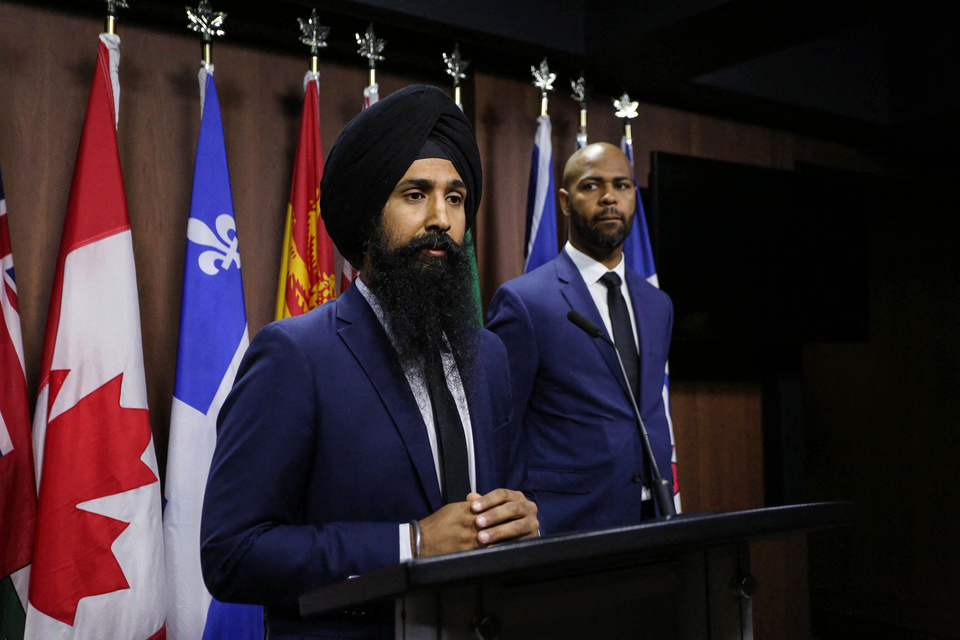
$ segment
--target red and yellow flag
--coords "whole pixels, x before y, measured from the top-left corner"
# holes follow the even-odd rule
[[[323,168],[319,127],[319,101],[318,74],[308,72],[305,82],[305,96],[286,220],[275,318],[279,319],[299,315],[336,297],[333,245],[320,216],[319,202],[320,184]]]

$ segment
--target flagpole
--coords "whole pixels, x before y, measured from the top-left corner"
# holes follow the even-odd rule
[[[628,155],[632,166],[634,165],[632,131],[631,120],[637,117],[639,103],[635,101],[631,101],[627,92],[624,92],[619,99],[614,99],[613,102],[616,109],[615,116],[622,120],[624,128],[624,138],[623,142],[626,148],[623,149],[624,153]]]
[[[585,79],[582,73],[576,81],[571,80],[571,87],[573,91],[572,96],[579,104],[580,109],[579,130],[577,136],[576,149],[584,148],[587,144],[587,111]]]
[[[328,46],[326,40],[329,34],[330,28],[325,26],[320,26],[316,9],[314,8],[311,13],[311,17],[306,20],[297,18],[302,34],[299,42],[310,47],[311,61],[310,72],[313,74],[318,74],[319,66],[319,49],[324,48]]]
[[[442,56],[446,66],[445,72],[453,78],[454,90],[454,100],[458,107],[463,110],[461,98],[461,80],[466,79],[465,71],[470,62],[463,60],[459,51],[459,44],[456,43],[452,54],[443,53]]]
[[[368,106],[378,99],[378,86],[376,80],[376,62],[385,60],[382,52],[386,43],[384,40],[376,38],[372,22],[371,22],[362,38],[359,33],[355,34],[356,40],[359,47],[357,54],[368,59],[369,77],[368,87],[365,91],[365,106]]]
[[[556,74],[550,72],[546,56],[544,57],[540,64],[539,68],[531,66],[531,71],[534,77],[534,85],[540,89],[541,105],[541,116],[548,116],[548,92],[553,90],[553,83],[556,78]]]
[[[116,35],[115,31],[117,11],[118,8],[129,8],[129,6],[125,0],[106,0],[107,8],[107,14],[105,22],[105,32],[110,35]]]
[[[225,32],[221,28],[228,14],[221,12],[213,12],[209,0],[201,0],[196,10],[187,7],[188,28],[201,34],[202,52],[202,59],[206,68],[212,66],[212,36],[222,37]]]

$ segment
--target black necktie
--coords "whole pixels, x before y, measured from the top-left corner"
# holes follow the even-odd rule
[[[444,503],[464,501],[471,490],[469,478],[466,443],[463,427],[455,401],[446,383],[441,360],[438,355],[431,365],[425,367],[427,381],[432,407],[440,461]]]
[[[638,371],[639,359],[631,322],[625,300],[621,292],[621,278],[614,271],[609,271],[599,279],[608,289],[607,301],[613,330],[613,337],[629,381],[634,398],[638,398]]]

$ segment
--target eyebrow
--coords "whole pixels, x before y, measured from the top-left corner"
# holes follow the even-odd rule
[[[397,185],[396,189],[411,187],[415,187],[423,189],[428,189],[433,188],[436,184],[434,180],[426,178],[409,178],[402,181]],[[447,182],[447,189],[468,189],[465,183],[458,179],[454,179]]]
[[[582,178],[578,181],[579,183],[588,182],[603,182],[604,178],[601,176],[591,175],[593,176],[586,176]],[[626,181],[632,181],[632,178],[628,176],[616,176],[611,179],[613,182]]]

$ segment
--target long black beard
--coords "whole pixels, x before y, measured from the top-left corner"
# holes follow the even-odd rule
[[[472,288],[472,272],[466,251],[445,233],[433,234],[418,237],[402,247],[390,250],[381,228],[368,245],[367,252],[370,258],[371,272],[365,282],[375,295],[389,325],[401,363],[405,368],[423,366],[428,368],[440,366],[440,355],[444,350],[452,353],[458,365],[464,385],[468,390],[477,358],[479,331],[476,321],[478,314]],[[425,248],[444,249],[445,257],[429,257],[422,253]]]
[[[614,207],[606,207],[599,215],[604,215],[614,212],[620,216],[624,223],[616,232],[604,233],[594,226],[570,202],[569,205],[571,226],[577,231],[580,238],[590,247],[600,253],[608,253],[622,245],[632,229],[634,221],[633,213],[627,214]]]

